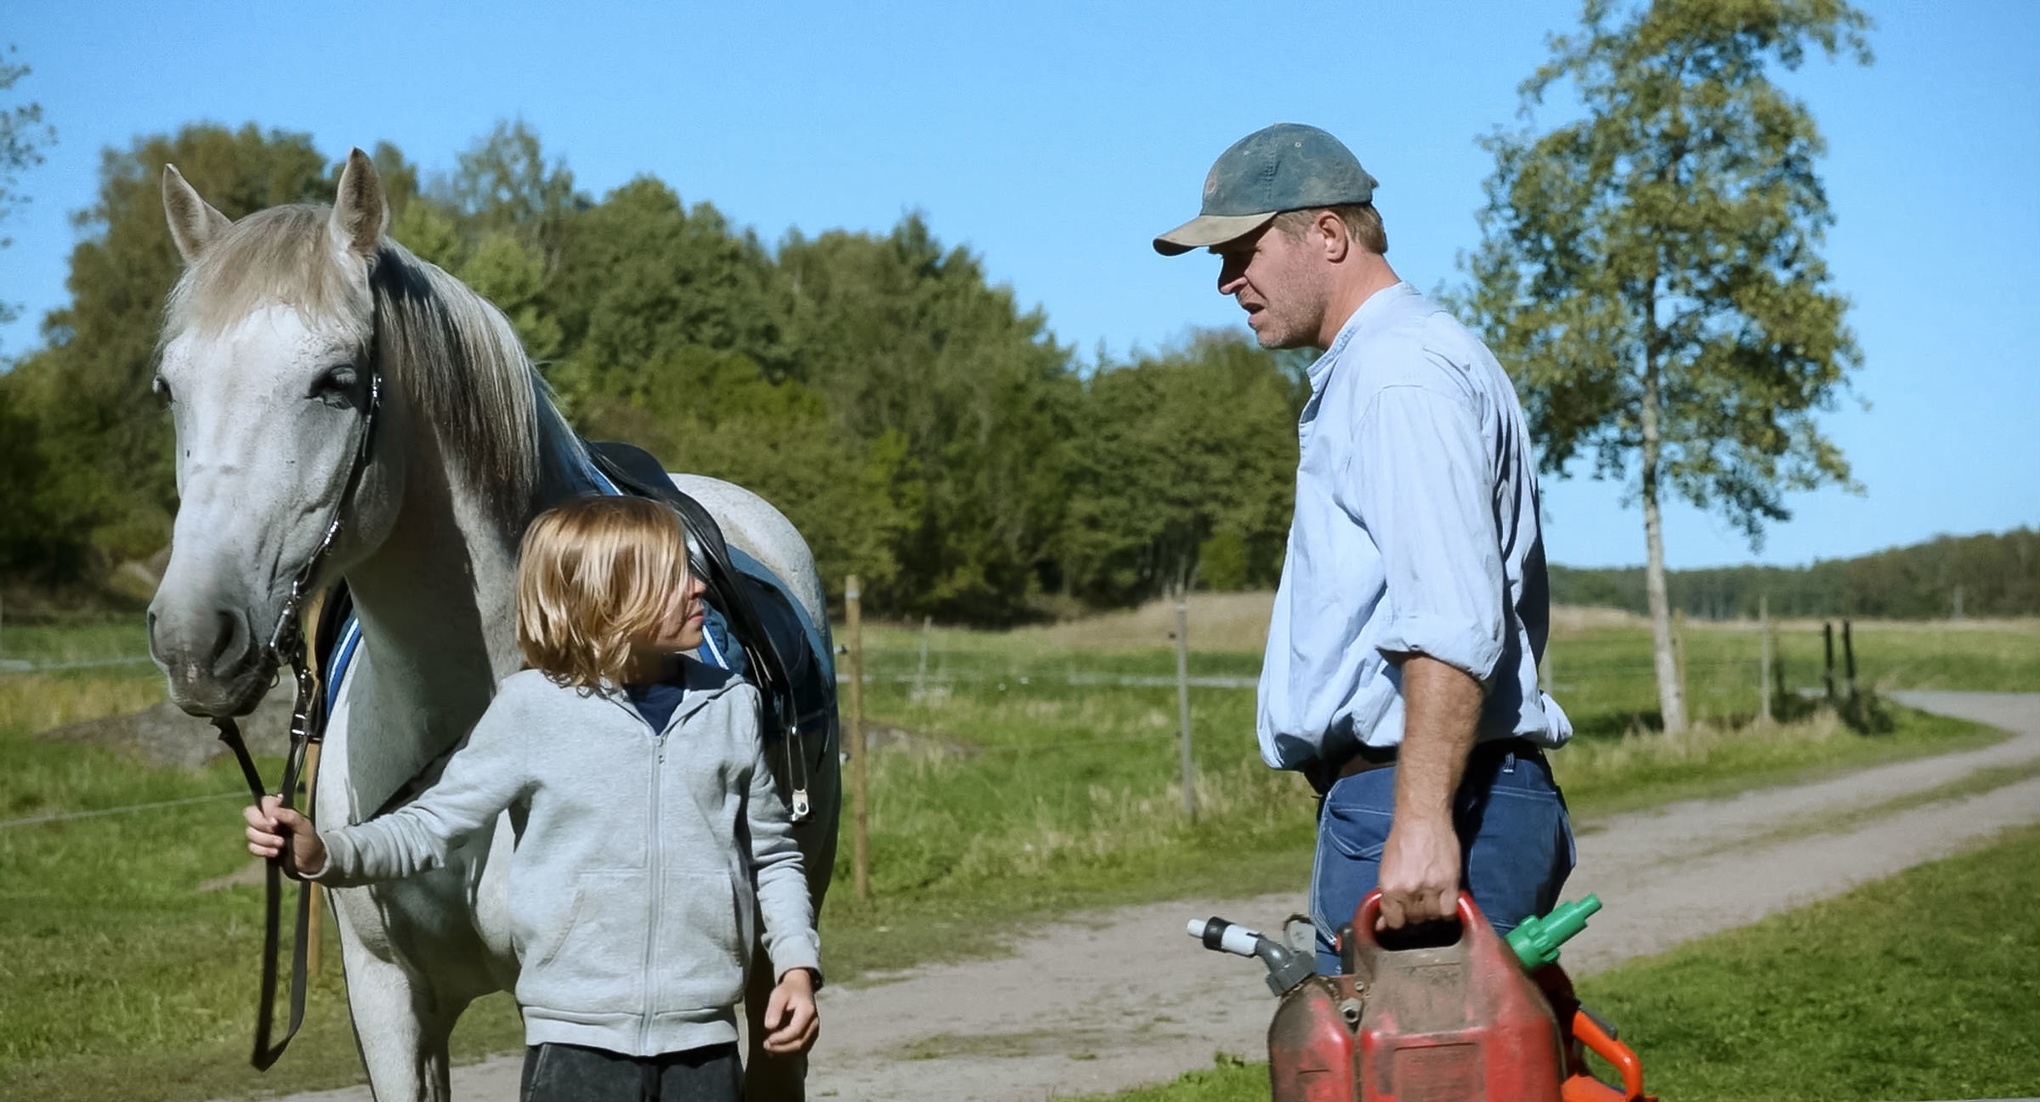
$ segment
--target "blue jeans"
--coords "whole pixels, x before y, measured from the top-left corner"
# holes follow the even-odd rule
[[[1475,749],[1454,802],[1454,823],[1462,848],[1462,877],[1475,902],[1497,932],[1505,934],[1526,918],[1550,911],[1576,858],[1567,808],[1542,755]],[[1332,941],[1340,927],[1351,922],[1359,901],[1377,885],[1381,855],[1388,836],[1394,805],[1396,767],[1389,765],[1339,779],[1327,793],[1321,806],[1310,902],[1316,933],[1318,971],[1334,975],[1342,969]]]

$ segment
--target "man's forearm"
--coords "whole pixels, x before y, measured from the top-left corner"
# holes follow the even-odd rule
[[[1398,752],[1395,812],[1398,822],[1407,816],[1446,822],[1450,821],[1452,800],[1460,784],[1475,737],[1485,695],[1480,683],[1462,670],[1427,656],[1413,654],[1401,666],[1405,712],[1403,738]]]
[[[1453,825],[1452,806],[1473,744],[1484,695],[1481,684],[1462,670],[1426,656],[1412,656],[1402,665],[1405,718],[1403,737],[1397,758],[1396,797],[1390,833],[1382,853],[1378,883],[1382,893],[1380,923],[1388,928],[1452,916],[1463,872],[1460,845]]]

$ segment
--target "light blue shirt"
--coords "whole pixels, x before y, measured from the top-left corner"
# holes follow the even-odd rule
[[[1536,681],[1548,626],[1548,594],[1533,455],[1521,406],[1506,375],[1480,339],[1405,282],[1368,297],[1309,371],[1311,394],[1300,420],[1301,451],[1292,525],[1259,685],[1257,727],[1263,757],[1273,768],[1296,769],[1341,765],[1361,745],[1392,748],[1403,738],[1400,659],[1423,653],[1470,673],[1488,688],[1477,740],[1522,736],[1547,747],[1559,746],[1572,734],[1568,719]]]

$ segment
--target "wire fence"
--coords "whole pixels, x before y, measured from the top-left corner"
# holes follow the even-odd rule
[[[233,791],[187,798],[89,810],[54,813],[0,821],[0,829],[61,822],[217,801],[237,797],[247,800],[248,794],[244,788]]]
[[[154,660],[149,656],[143,655],[37,663],[13,659],[0,659],[0,673],[34,673],[151,664]]]
[[[1211,673],[1183,676],[1073,668],[1076,660],[1052,655],[1029,659],[981,651],[921,648],[866,648],[864,684],[912,685],[918,697],[923,691],[950,687],[997,685],[1000,688],[1038,684],[1095,688],[1167,689],[1180,686],[1221,691],[1254,691],[1258,686],[1258,675]],[[1561,645],[1552,657],[1556,673],[1546,690],[1563,699],[1568,695],[1597,692],[1611,685],[1654,680],[1657,666],[1651,654],[1569,654]],[[1679,663],[1688,699],[1755,696],[1764,676],[1762,661],[1755,655],[1684,655]],[[970,755],[1026,756],[1149,743],[1160,748],[1179,739],[1177,731],[1160,731],[1136,736],[1058,740],[1054,742],[970,748]],[[244,795],[238,791],[107,808],[59,812],[0,821],[1,829],[63,822],[225,800]],[[37,674],[146,665],[153,661],[147,654],[36,662],[0,658],[0,674]],[[1820,677],[1819,658],[1809,670],[1800,671],[1799,685],[1777,687],[1795,695],[1820,694],[1821,688],[1805,688],[1803,672]],[[849,684],[850,673],[840,668],[835,679],[839,685]]]

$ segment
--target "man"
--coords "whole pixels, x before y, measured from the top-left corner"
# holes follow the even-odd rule
[[[1453,916],[1462,884],[1499,932],[1550,909],[1574,859],[1569,820],[1542,753],[1570,737],[1570,723],[1536,681],[1549,613],[1534,464],[1519,402],[1506,375],[1480,340],[1397,276],[1385,261],[1386,237],[1371,198],[1377,183],[1338,139],[1317,128],[1281,123],[1243,138],[1220,157],[1206,180],[1201,215],[1153,242],[1165,256],[1205,247],[1223,258],[1217,290],[1238,300],[1262,347],[1324,349],[1310,369],[1294,515],[1259,687],[1257,727],[1264,758],[1273,767],[1303,771],[1323,797],[1311,897],[1320,972],[1340,971],[1333,938],[1371,888],[1382,889],[1380,926],[1391,928]]]

